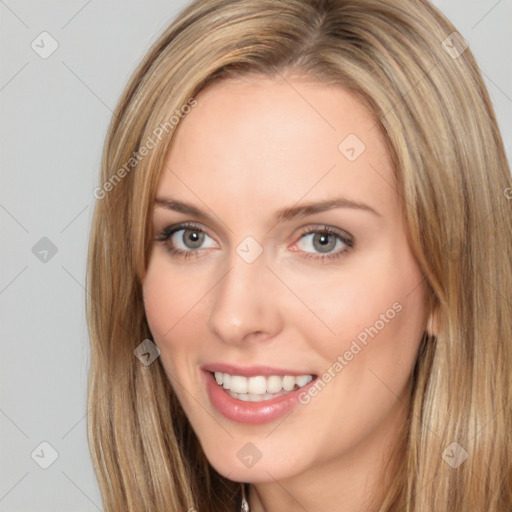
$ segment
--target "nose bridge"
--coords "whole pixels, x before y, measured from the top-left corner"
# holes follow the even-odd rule
[[[271,272],[266,268],[266,261],[261,249],[256,253],[256,248],[251,240],[245,240],[233,251],[229,260],[229,270],[214,289],[213,299],[208,322],[209,328],[219,337],[228,343],[236,343],[253,334],[273,336],[280,327],[280,313],[272,286]]]

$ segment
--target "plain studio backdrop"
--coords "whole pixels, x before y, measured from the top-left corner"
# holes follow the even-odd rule
[[[0,511],[94,512],[103,508],[90,461],[86,435],[86,387],[89,362],[89,350],[84,308],[86,251],[103,142],[111,115],[126,81],[151,44],[187,2],[183,0],[151,1],[28,1],[0,0],[1,65],[0,69],[1,153],[0,224],[3,250],[0,269],[1,352],[0,437],[1,462],[0,483]],[[433,2],[450,18],[475,55],[494,103],[510,161],[512,153],[512,31],[512,0],[449,0]]]

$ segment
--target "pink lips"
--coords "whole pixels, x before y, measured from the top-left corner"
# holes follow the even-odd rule
[[[214,407],[226,418],[239,423],[256,425],[270,422],[283,416],[299,404],[298,395],[316,382],[316,376],[310,383],[295,391],[269,400],[257,402],[247,402],[236,399],[227,394],[223,388],[218,385],[212,372],[217,371],[234,375],[250,376],[263,375],[305,375],[309,373],[290,372],[287,370],[265,367],[238,368],[227,365],[216,364],[204,366],[202,373],[209,398]]]
[[[307,371],[301,372],[267,366],[256,366],[244,367],[235,365],[220,363],[213,363],[202,366],[202,369],[211,372],[218,372],[227,373],[231,375],[238,375],[248,377],[261,375],[266,376],[276,375],[281,376],[289,375],[293,376],[308,375],[313,375],[313,373]]]

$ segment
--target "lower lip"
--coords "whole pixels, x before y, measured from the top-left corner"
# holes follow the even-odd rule
[[[238,423],[251,424],[255,425],[268,423],[279,418],[287,413],[300,403],[298,399],[299,394],[307,390],[307,388],[315,383],[316,378],[306,385],[299,389],[287,394],[268,400],[257,402],[249,402],[236,399],[227,394],[223,389],[216,381],[214,375],[207,371],[202,370],[206,383],[207,391],[211,402],[218,411],[227,418]]]

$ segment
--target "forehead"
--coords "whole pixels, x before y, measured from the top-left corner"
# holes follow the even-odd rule
[[[220,194],[235,208],[244,206],[248,200],[261,202],[261,208],[272,203],[281,206],[295,203],[302,198],[306,201],[327,199],[339,192],[350,199],[370,202],[385,212],[396,208],[393,184],[394,176],[384,139],[371,112],[352,94],[340,87],[298,78],[243,77],[215,82],[197,95],[198,104],[180,123],[171,143],[158,193],[180,194],[183,199],[213,198],[212,193]]]

